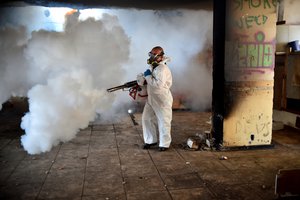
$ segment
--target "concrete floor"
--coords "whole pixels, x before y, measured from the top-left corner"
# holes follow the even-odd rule
[[[87,128],[79,132],[76,138],[66,143],[61,144],[53,148],[50,152],[37,155],[28,155],[23,149],[20,143],[20,137],[23,133],[19,126],[24,110],[16,105],[5,107],[0,113],[0,199],[103,199],[152,200],[171,199],[175,200],[202,199],[217,200],[232,199],[267,200],[276,198],[274,193],[275,187],[275,177],[278,169],[300,168],[300,132],[293,129],[287,129],[273,132],[273,148],[248,150],[214,151],[193,151],[183,147],[188,137],[210,129],[209,120],[210,112],[196,112],[174,111],[173,116],[172,132],[173,138],[172,146],[167,152],[159,152],[156,146],[149,150],[142,150],[141,113],[135,114],[135,120],[140,125],[134,125],[129,116],[123,118],[119,123],[111,124],[105,124],[95,121]],[[220,156],[227,156],[228,160],[221,160]]]

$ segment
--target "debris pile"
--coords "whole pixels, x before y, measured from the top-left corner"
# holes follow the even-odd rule
[[[209,131],[205,131],[202,133],[196,133],[195,136],[190,136],[187,140],[186,145],[184,145],[185,148],[189,150],[211,150],[213,147],[213,139],[211,136],[211,132]]]

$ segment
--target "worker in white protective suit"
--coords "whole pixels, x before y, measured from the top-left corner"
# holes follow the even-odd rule
[[[167,150],[170,146],[171,142],[171,132],[172,110],[173,98],[170,89],[172,85],[172,74],[166,63],[170,59],[166,57],[165,58],[163,49],[159,46],[155,46],[149,53],[149,57],[148,61],[149,67],[142,75],[138,75],[137,80],[138,84],[141,85],[147,84],[147,89],[148,97],[143,111],[142,118],[142,124],[144,141],[145,143],[143,147],[144,149],[148,149],[152,146],[156,146],[159,141],[159,150],[163,151]]]

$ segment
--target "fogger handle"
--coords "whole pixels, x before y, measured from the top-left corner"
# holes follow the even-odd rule
[[[133,87],[137,85],[138,85],[136,80],[128,82],[125,83],[125,84],[118,86],[107,89],[107,92],[113,92],[118,90],[122,90],[120,89],[124,90],[124,89]]]

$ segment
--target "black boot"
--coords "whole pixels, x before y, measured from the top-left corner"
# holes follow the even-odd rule
[[[159,151],[165,151],[169,149],[165,147],[159,147]]]
[[[146,142],[143,147],[143,149],[150,149],[151,146],[153,146],[157,145],[157,143],[147,144]]]

